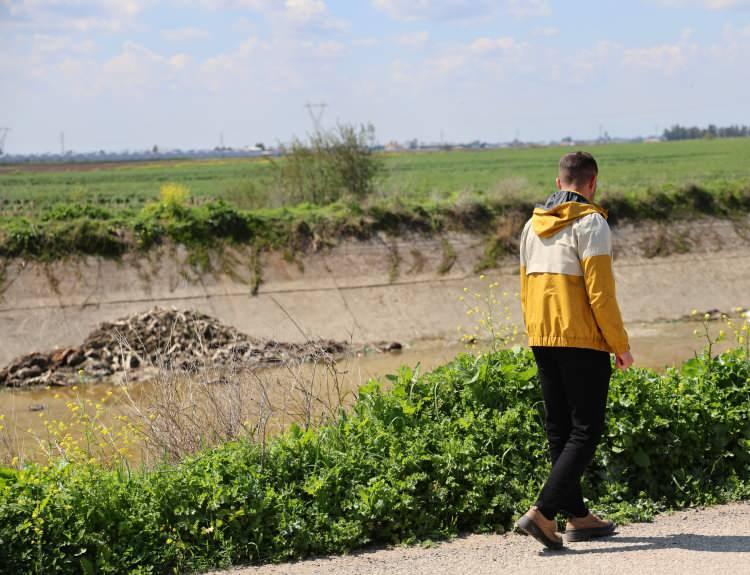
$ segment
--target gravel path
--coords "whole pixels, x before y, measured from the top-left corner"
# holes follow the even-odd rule
[[[533,539],[515,534],[501,535],[469,535],[428,548],[419,547],[375,549],[344,556],[312,559],[295,563],[237,569],[221,572],[225,575],[299,575],[327,574],[336,575],[474,575],[551,574],[560,575],[617,574],[638,575],[645,574],[674,575],[697,574],[750,575],[750,501],[659,516],[654,523],[633,524],[621,528],[614,537],[594,542],[566,544],[564,551],[544,551]]]

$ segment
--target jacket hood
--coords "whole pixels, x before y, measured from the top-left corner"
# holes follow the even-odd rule
[[[552,236],[581,217],[597,212],[607,219],[607,211],[600,207],[588,201],[584,196],[572,191],[557,191],[550,196],[543,205],[537,205],[533,212],[532,219],[532,226],[534,231],[538,236],[543,238]]]

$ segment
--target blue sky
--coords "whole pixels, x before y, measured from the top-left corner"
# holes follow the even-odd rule
[[[596,136],[601,129],[618,136],[648,135],[673,124],[750,124],[750,0],[307,0],[0,0],[0,125],[12,128],[5,145],[8,153],[57,151],[60,131],[65,131],[66,147],[79,151],[135,149],[151,147],[207,148],[218,144],[220,133],[229,146],[284,142],[312,130],[305,102],[327,102],[323,124],[373,122],[380,142],[405,139],[466,141],[471,140],[506,141],[515,137],[537,140]]]

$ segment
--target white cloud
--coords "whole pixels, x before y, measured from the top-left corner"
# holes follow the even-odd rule
[[[341,58],[346,49],[346,45],[340,41],[328,38],[308,37],[293,37],[285,36],[274,36],[267,40],[254,36],[245,39],[237,48],[207,59],[198,65],[200,84],[215,93],[235,90],[250,89],[256,91],[259,95],[281,93],[296,89],[306,81],[314,81],[330,73],[334,62]]]
[[[56,56],[72,53],[81,54],[90,53],[94,51],[96,45],[94,41],[89,39],[79,41],[75,41],[69,36],[51,35],[38,33],[33,35],[32,40],[32,53]]]
[[[372,4],[392,18],[401,21],[432,20],[468,20],[486,18],[499,12],[504,11],[516,17],[536,17],[549,15],[551,11],[549,0],[371,0]]]
[[[323,30],[328,32],[346,30],[350,24],[345,20],[333,17],[328,9],[325,0],[185,0],[189,3],[197,4],[205,8],[216,11],[229,8],[234,9],[244,9],[259,12],[269,19],[277,26],[282,25]]]
[[[379,40],[374,37],[364,37],[360,38],[356,38],[352,40],[352,45],[356,47],[371,47],[375,46],[379,44]]]
[[[123,95],[141,97],[161,84],[174,81],[178,75],[188,67],[189,57],[183,54],[177,54],[170,56],[163,56],[141,45],[131,42],[126,42],[123,46],[121,52],[101,65],[96,75],[96,89],[101,92],[108,92],[119,97]]]
[[[521,47],[513,38],[509,37],[491,38],[483,37],[475,40],[467,47],[469,51],[476,54],[487,55],[499,54],[506,55],[512,54],[517,56],[520,51]]]
[[[468,19],[487,16],[495,10],[497,3],[490,0],[372,0],[374,6],[387,14],[393,19],[405,21],[422,20],[455,20]]]
[[[443,80],[470,79],[474,81],[479,81],[483,78],[498,77],[507,77],[511,69],[518,71],[532,67],[531,57],[524,57],[529,46],[525,43],[520,43],[510,37],[502,37],[496,38],[482,37],[465,44],[454,45],[427,59],[425,63],[426,73],[429,77],[427,81]],[[419,82],[425,82],[423,78],[415,76],[412,81]]]
[[[311,55],[317,58],[321,58],[326,59],[338,56],[344,49],[344,44],[337,41],[306,41],[299,44],[307,56]]]
[[[740,8],[744,8],[750,6],[750,2],[746,0],[706,0],[704,3],[706,7],[712,10],[720,10]]]
[[[132,27],[136,22],[148,0],[3,0],[10,16],[0,24],[20,29],[45,30],[63,30],[73,32],[116,32]]]
[[[429,31],[421,31],[402,35],[397,39],[397,43],[402,46],[416,48],[421,48],[429,41]]]
[[[686,62],[686,57],[684,48],[680,45],[661,45],[645,48],[633,48],[624,50],[623,55],[623,63],[627,65],[657,70],[670,74],[674,73],[685,66]]]
[[[717,11],[726,10],[745,9],[750,7],[750,0],[654,0],[659,4],[668,7],[680,8],[692,6],[697,7],[702,7],[709,10]]]
[[[170,42],[188,42],[207,38],[209,34],[206,30],[190,27],[184,27],[186,28],[169,29],[165,29],[160,32],[162,38]]]
[[[570,63],[563,61],[559,54],[550,60],[551,75],[555,80],[574,85],[581,85],[591,81],[598,76],[602,76],[613,69],[613,61],[621,65],[622,55],[622,46],[605,41],[600,41],[594,45],[577,51],[570,59]]]
[[[326,10],[326,6],[324,0],[285,0],[285,9],[287,14],[293,19],[301,21],[307,21],[315,17],[325,14]]]
[[[168,62],[171,69],[177,71],[181,71],[187,68],[191,61],[190,56],[182,53],[173,56],[168,59]]]
[[[244,66],[250,59],[261,51],[266,47],[261,43],[257,37],[249,37],[242,41],[238,48],[230,52],[218,55],[205,60],[201,66],[201,71],[217,79],[217,75],[234,72],[244,68]]]
[[[413,78],[406,63],[399,59],[393,60],[390,65],[390,77],[392,82],[397,83],[407,83]]]
[[[533,32],[534,35],[540,37],[555,37],[560,34],[560,30],[558,28],[551,26],[547,27],[539,27],[534,29]]]
[[[507,0],[507,8],[510,13],[517,17],[536,17],[549,16],[552,12],[549,0]]]

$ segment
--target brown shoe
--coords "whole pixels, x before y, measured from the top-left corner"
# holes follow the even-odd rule
[[[548,519],[534,506],[517,521],[516,526],[537,540],[548,548],[557,550],[563,548],[563,542],[562,538],[556,531],[556,521]]]
[[[581,518],[571,517],[566,524],[565,538],[569,541],[586,541],[593,538],[604,537],[611,535],[615,532],[616,526],[613,522],[604,520],[589,512],[587,516]]]

